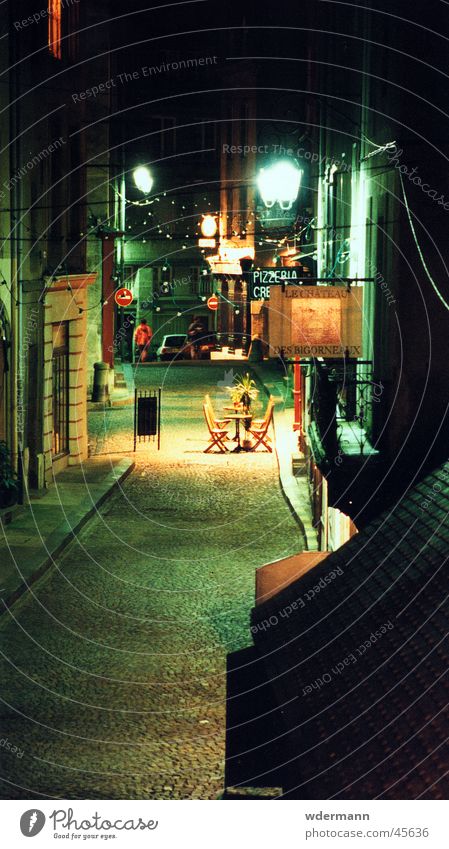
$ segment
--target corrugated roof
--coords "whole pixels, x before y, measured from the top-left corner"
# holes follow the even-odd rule
[[[295,798],[447,798],[449,794],[449,768],[447,706],[449,695],[447,652],[448,613],[449,499],[449,463],[443,465],[407,494],[394,508],[378,517],[350,541],[285,590],[252,611],[253,639],[275,690],[277,703],[291,702],[284,710],[286,728],[280,728],[278,733],[287,733],[289,762],[285,767],[285,785]]]

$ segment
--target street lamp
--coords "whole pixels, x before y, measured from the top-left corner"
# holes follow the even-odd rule
[[[146,166],[138,166],[133,172],[133,179],[136,186],[143,194],[150,194],[153,184],[153,178],[149,170]]]
[[[266,169],[261,169],[258,175],[257,182],[260,195],[267,209],[273,208],[276,201],[283,212],[291,209],[298,195],[303,172],[292,161],[280,161]],[[294,420],[293,429],[299,432],[299,437],[301,441],[302,429],[301,402],[301,383],[300,358],[296,355],[293,369],[294,381],[293,391],[294,401]]]
[[[273,165],[266,169],[261,169],[257,178],[257,183],[260,195],[266,207],[271,209],[277,201],[282,210],[290,210],[297,197],[301,183],[302,171],[291,162],[287,161],[282,161]]]
[[[209,214],[204,215],[201,223],[201,231],[203,236],[207,238],[213,238],[217,231],[217,223],[215,217]]]

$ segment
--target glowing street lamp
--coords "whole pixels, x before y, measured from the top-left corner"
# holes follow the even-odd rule
[[[280,161],[266,169],[261,169],[258,175],[257,182],[260,195],[267,209],[271,209],[277,202],[282,211],[290,210],[298,195],[303,172],[292,161]],[[300,358],[296,355],[293,369],[294,381],[293,391],[294,401],[294,422],[293,427],[294,431],[298,431],[301,439],[302,429],[301,402],[301,385]]]
[[[136,186],[143,194],[150,194],[153,184],[153,178],[149,170],[146,166],[138,166],[133,172],[133,179]]]
[[[203,218],[201,222],[201,231],[203,236],[207,238],[213,238],[217,231],[217,223],[215,217],[207,213]]]
[[[273,165],[266,169],[261,169],[257,178],[257,183],[260,195],[266,207],[271,209],[277,201],[282,210],[290,210],[297,197],[301,183],[302,171],[295,166],[292,162],[286,161],[282,161]]]

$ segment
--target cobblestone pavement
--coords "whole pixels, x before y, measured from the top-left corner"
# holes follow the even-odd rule
[[[163,385],[162,450],[158,453],[154,444],[138,446],[135,471],[78,536],[39,586],[2,619],[2,732],[2,774],[2,798],[153,798],[214,799],[223,788],[225,728],[225,669],[227,653],[250,644],[249,613],[254,600],[255,567],[287,555],[300,549],[300,536],[279,489],[275,455],[263,454],[204,455],[206,434],[201,407],[202,395],[208,390],[218,407],[226,400],[220,383],[226,378],[222,367],[207,365],[199,367],[141,368],[136,380],[139,385]],[[127,453],[132,447],[132,407],[90,414],[93,451]]]

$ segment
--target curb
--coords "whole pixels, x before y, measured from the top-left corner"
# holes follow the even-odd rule
[[[134,468],[135,464],[133,460],[126,459],[119,462],[116,466],[104,479],[104,485],[96,497],[91,495],[92,502],[88,510],[75,510],[67,514],[64,524],[48,536],[45,541],[46,554],[39,565],[31,573],[7,598],[3,597],[3,605],[0,609],[0,616],[10,609],[21,599],[25,592],[55,565],[55,560],[72,541],[85,524],[90,520],[97,510]]]
[[[279,474],[279,481],[281,490],[293,517],[296,521],[301,531],[304,542],[304,551],[313,551],[317,550],[317,544],[315,531],[311,526],[310,530],[304,523],[298,510],[299,488],[295,477],[292,472],[285,469],[285,464],[281,461],[278,450],[276,438],[276,406],[275,404],[273,415],[273,429],[275,438],[274,444]],[[265,383],[265,377],[260,368],[251,364],[251,368],[257,376],[264,389],[268,398],[272,393]]]

